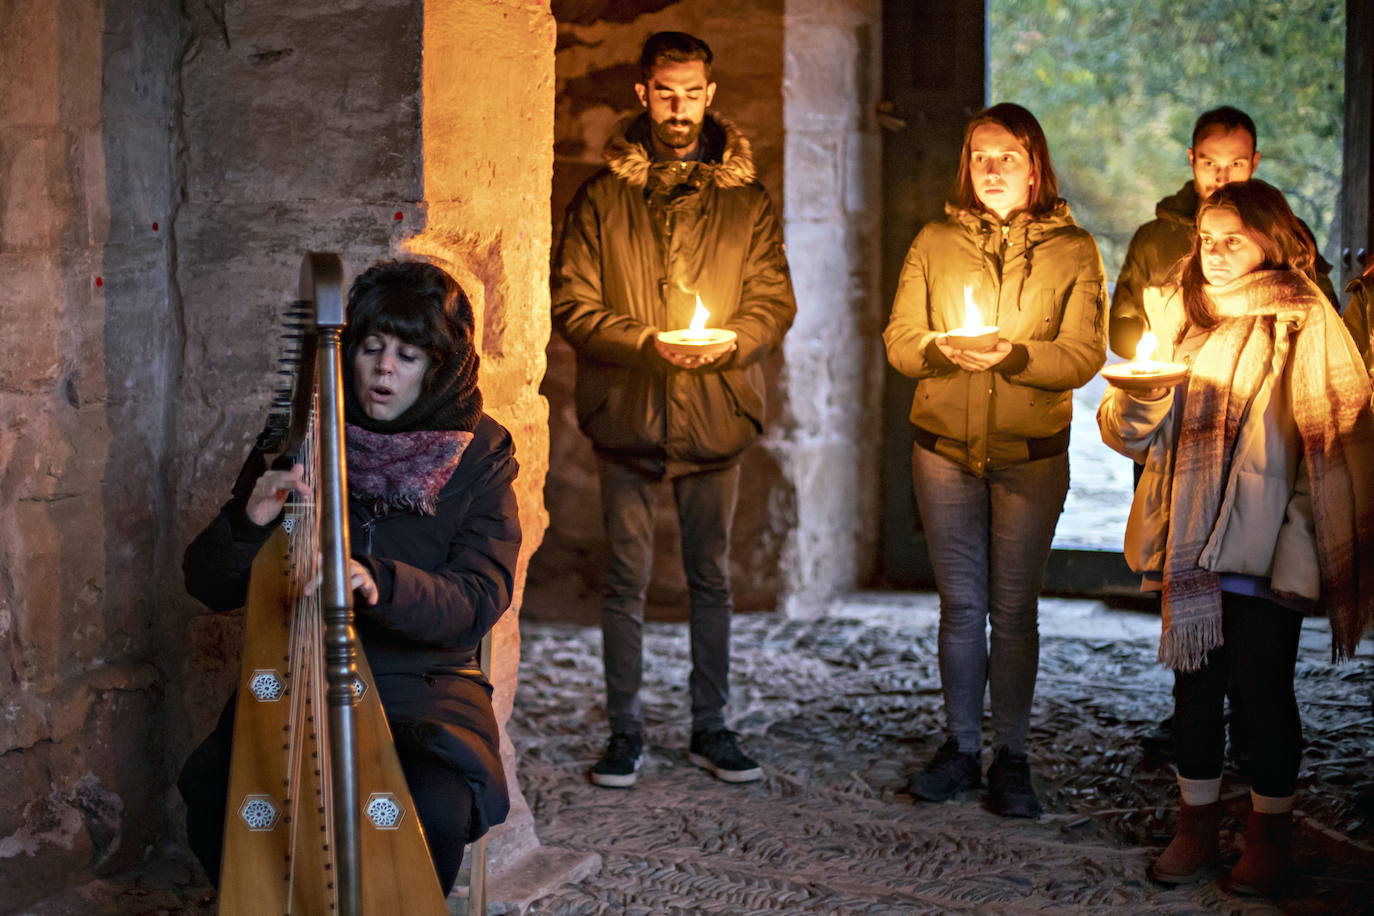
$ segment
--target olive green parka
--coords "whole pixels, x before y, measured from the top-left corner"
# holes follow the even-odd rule
[[[778,348],[797,311],[780,228],[765,189],[757,183],[749,143],[731,123],[708,112],[701,132],[702,160],[697,162],[653,161],[649,118],[643,114],[620,125],[605,150],[608,167],[587,180],[569,205],[552,279],[552,322],[577,353],[575,404],[579,425],[599,453],[660,475],[729,466],[762,431],[765,415],[764,357]],[[685,371],[669,364],[653,350],[656,331],[688,327],[698,297],[711,314],[709,325],[735,331],[737,350],[705,367]]]
[[[1060,201],[1042,217],[1021,210],[1004,223],[993,214],[946,207],[947,218],[925,225],[908,251],[884,339],[890,364],[918,382],[910,414],[919,443],[981,475],[984,471],[1066,451],[1074,390],[1089,381],[1105,362],[1105,327],[1107,304],[1100,256],[1093,238],[1073,222],[1067,203]],[[994,369],[975,373],[956,368],[935,346],[936,337],[965,323],[965,288],[981,311],[983,323],[998,325],[1001,337],[1013,342],[1012,352]]]

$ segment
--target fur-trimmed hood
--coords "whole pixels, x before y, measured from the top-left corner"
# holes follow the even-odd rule
[[[742,187],[754,183],[756,176],[750,142],[733,123],[717,114],[708,112],[705,116],[700,138],[705,147],[699,164],[702,175],[721,189]],[[654,161],[651,152],[651,125],[648,114],[642,112],[623,119],[616,125],[603,151],[603,157],[614,175],[632,186],[645,188]]]

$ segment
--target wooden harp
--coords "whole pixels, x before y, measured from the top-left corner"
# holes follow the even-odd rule
[[[344,447],[341,335],[345,323],[342,264],[335,254],[310,253],[302,264],[300,298],[288,316],[287,328],[300,342],[289,358],[298,368],[281,370],[289,381],[277,390],[274,413],[236,487],[250,486],[276,451],[275,467],[303,463],[316,499],[287,503],[283,522],[256,557],[251,574],[225,822],[219,912],[228,916],[271,916],[275,914],[370,916],[444,916],[448,911],[366,658],[356,636],[348,574],[347,477]],[[311,580],[321,583],[310,597],[303,593]]]

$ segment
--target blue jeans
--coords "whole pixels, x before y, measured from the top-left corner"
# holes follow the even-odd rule
[[[977,752],[981,746],[981,722],[985,689],[990,685],[994,748],[1005,745],[1012,753],[1024,753],[1038,663],[1038,599],[1056,525],[1068,488],[1068,455],[1063,454],[987,471],[983,478],[959,464],[917,445],[913,451],[913,481],[940,599],[939,662],[948,731],[963,752]],[[990,620],[990,648],[986,632]]]
[[[730,627],[733,610],[729,563],[730,534],[738,494],[739,466],[671,478],[681,531],[682,559],[690,596],[690,634],[692,667],[689,682],[693,730],[723,728],[728,692]],[[641,733],[643,718],[639,695],[642,678],[642,635],[644,604],[653,566],[654,509],[662,479],[598,456],[604,522],[609,552],[602,610],[603,649],[607,692],[607,713],[612,733]]]

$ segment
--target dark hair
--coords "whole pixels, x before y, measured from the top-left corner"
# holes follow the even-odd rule
[[[1221,106],[1202,113],[1195,122],[1190,142],[1190,147],[1195,147],[1199,137],[1204,131],[1213,126],[1222,126],[1229,132],[1236,129],[1245,129],[1252,137],[1252,148],[1258,149],[1257,133],[1254,121],[1248,114],[1232,106]]]
[[[349,290],[347,310],[348,323],[343,336],[346,363],[351,366],[357,344],[372,334],[388,334],[425,351],[430,358],[425,383],[451,358],[470,349],[473,344],[474,319],[471,306],[461,287],[447,272],[432,264],[420,261],[387,260],[379,262],[355,278]]]
[[[639,60],[640,82],[646,86],[650,83],[654,69],[666,62],[683,63],[695,60],[703,61],[706,75],[709,80],[713,54],[706,42],[687,33],[676,31],[661,31],[650,36],[644,43]]]
[[[1261,249],[1264,259],[1256,269],[1289,269],[1303,272],[1311,279],[1315,279],[1316,246],[1310,232],[1293,213],[1282,193],[1275,187],[1259,179],[1223,184],[1199,206],[1197,217],[1199,227],[1203,215],[1211,210],[1229,209],[1237,214],[1245,231]],[[1184,262],[1180,282],[1184,306],[1188,321],[1180,335],[1186,331],[1189,323],[1208,330],[1219,322],[1205,293],[1206,282],[1201,265],[1201,235],[1195,232],[1191,253]]]
[[[959,168],[956,176],[952,203],[962,210],[984,210],[973,186],[970,165],[972,135],[978,127],[988,124],[995,124],[1007,130],[1027,151],[1035,181],[1026,207],[1032,215],[1039,216],[1049,212],[1058,201],[1058,182],[1051,160],[1048,144],[1042,128],[1032,113],[1022,106],[1012,103],[1001,103],[980,111],[965,125]]]

